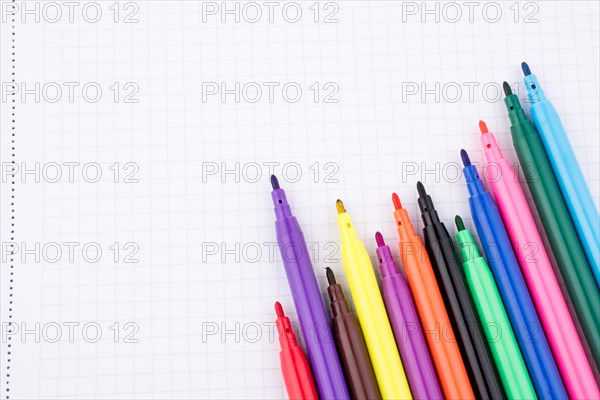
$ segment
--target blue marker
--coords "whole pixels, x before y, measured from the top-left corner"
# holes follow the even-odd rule
[[[464,166],[463,173],[465,177],[470,196],[469,203],[472,216],[483,248],[514,331],[539,399],[568,399],[567,394],[546,337],[530,296],[507,232],[504,226],[498,209],[491,196],[485,189],[475,167],[471,163],[466,150],[461,150],[461,156]]]
[[[539,134],[561,192],[595,278],[597,284],[600,288],[600,216],[568,139],[567,135],[556,110],[552,104],[546,97],[540,86],[537,78],[531,71],[527,63],[523,62],[522,69],[525,76],[524,81],[531,104],[531,112],[534,125]]]

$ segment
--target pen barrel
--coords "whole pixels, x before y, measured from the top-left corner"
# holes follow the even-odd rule
[[[498,399],[504,397],[489,351],[469,297],[462,273],[458,264],[454,247],[451,239],[443,223],[432,225],[426,225],[424,229],[426,244],[443,297],[449,312],[455,336],[464,359],[476,398],[481,399]]]
[[[384,399],[408,399],[412,398],[408,383],[391,328],[369,256],[362,242],[357,239],[350,239],[351,236],[341,234],[348,239],[342,241],[342,254],[344,267],[360,323],[381,393]]]
[[[532,104],[531,109],[532,118],[545,150],[548,155],[548,159],[582,246],[592,270],[598,287],[600,287],[600,230],[597,225],[600,218],[599,213],[576,157],[559,116],[551,102],[547,100],[542,101]]]
[[[597,385],[572,319],[556,278],[549,258],[547,254],[524,195],[518,182],[517,177],[505,158],[487,158],[491,154],[486,153],[486,158],[498,168],[499,179],[489,179],[490,186],[495,196],[499,210],[513,245],[514,250],[527,284],[558,367],[570,396],[574,398],[594,398],[599,396]]]
[[[412,293],[420,321],[444,396],[449,399],[471,399],[475,398],[463,359],[456,341],[454,333],[430,260],[420,236],[408,236],[399,242],[400,253],[402,258],[408,284]]]
[[[347,313],[335,315],[332,320],[334,334],[341,359],[345,372],[352,400],[353,399],[381,399],[381,394],[377,382],[363,335],[357,320],[351,312],[345,312]]]
[[[396,340],[406,371],[412,394],[417,399],[443,399],[435,371],[420,324],[415,306],[407,284],[401,274],[397,273],[382,279],[382,291],[387,310]]]
[[[507,315],[492,275],[483,257],[477,256],[463,263],[463,269],[468,287],[484,331],[504,389],[508,399],[536,399],[537,397]],[[461,244],[462,249],[466,246],[475,246],[469,231],[463,230],[457,234],[461,243],[461,236],[469,235],[467,240]]]
[[[542,398],[565,399],[567,395],[547,341],[513,251],[511,243],[499,213],[489,193],[484,192],[469,198],[469,202],[473,219],[493,275],[515,333],[532,380],[538,394]]]
[[[280,352],[280,362],[284,380],[289,399],[294,400],[313,399],[318,400],[318,397],[309,364],[300,347],[296,346],[285,349]]]
[[[600,367],[600,313],[596,312],[600,307],[600,295],[578,238],[562,197],[540,139],[532,125],[528,123],[511,127],[513,143],[527,183],[556,261],[566,286],[568,293],[597,366]]]
[[[312,265],[309,252],[303,235],[295,217],[287,217],[276,221],[276,232],[281,255],[303,335],[309,359],[311,363],[320,397],[324,399],[348,399],[349,397],[343,373],[331,332],[328,319]]]

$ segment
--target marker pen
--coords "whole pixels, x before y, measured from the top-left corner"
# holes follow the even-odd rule
[[[538,399],[534,389],[499,293],[490,270],[485,260],[480,254],[469,230],[465,229],[462,219],[456,215],[457,237],[463,260],[463,272],[482,326],[488,333],[488,343],[506,394],[509,399]]]
[[[337,283],[333,271],[327,266],[326,273],[329,285],[327,289],[331,302],[333,331],[344,370],[352,399],[381,399],[381,396],[363,335],[358,322],[351,311],[344,295],[341,285]]]
[[[432,266],[424,245],[421,239],[416,233],[406,209],[403,208],[398,196],[395,192],[392,197],[395,209],[394,213],[399,239],[400,252],[407,280],[411,290],[428,346],[444,396],[448,399],[471,399],[475,398],[463,360],[456,340],[452,340],[455,336]]]
[[[582,172],[580,168],[560,118],[552,103],[547,99],[535,75],[531,71],[527,63],[523,62],[522,69],[525,76],[524,80],[531,106],[531,116],[544,147],[555,177],[577,233],[581,244],[586,254],[598,287],[600,287],[600,229],[598,223],[600,216]]]
[[[342,369],[331,333],[329,323],[310,258],[309,252],[301,229],[297,220],[293,215],[285,194],[284,190],[280,188],[276,177],[271,175],[271,182],[273,189],[271,194],[276,216],[275,226],[278,243],[292,295],[295,305],[318,390],[322,399],[349,399],[349,396]]]
[[[376,250],[382,277],[381,283],[383,296],[393,330],[403,363],[406,368],[406,373],[412,393],[416,399],[443,399],[441,391],[417,314],[410,291],[404,277],[400,274],[392,256],[391,249],[385,243],[382,234],[377,232],[375,236],[378,246]]]
[[[600,394],[591,368],[555,276],[554,272],[517,177],[508,161],[503,155],[493,134],[489,132],[485,123],[480,120],[481,142],[487,163],[486,171],[489,182],[514,249],[549,343],[570,398],[600,398]]]
[[[561,378],[553,358],[541,325],[530,297],[511,245],[511,243],[499,213],[489,193],[485,190],[482,182],[479,178],[476,168],[471,163],[465,150],[461,150],[461,157],[464,165],[463,174],[465,178],[470,196],[469,203],[473,220],[503,301],[508,315],[513,327],[532,380],[538,394],[541,398],[566,399],[567,397]]]
[[[336,207],[338,212],[337,222],[341,238],[341,248],[344,267],[360,323],[381,393],[384,399],[412,399],[411,393],[381,295],[370,258],[363,243],[359,239],[348,214],[341,200],[337,200]]]
[[[554,176],[548,159],[538,134],[531,123],[526,117],[518,98],[512,91],[508,83],[504,82],[503,86],[506,96],[504,100],[511,123],[512,140],[523,172],[555,258],[558,267],[564,280],[568,293],[597,366],[600,367],[600,312],[600,294],[596,285],[588,263]]]
[[[449,310],[456,337],[462,352],[475,394],[478,399],[496,399],[503,398],[503,393],[485,341],[471,302],[457,258],[453,242],[445,226],[440,220],[431,198],[426,192],[422,183],[418,181],[417,186],[419,195],[418,202],[422,215],[426,247],[431,259],[444,299]]]
[[[280,363],[289,399],[291,400],[312,399],[317,400],[318,397],[309,364],[301,348],[298,344],[290,322],[289,318],[284,315],[283,309],[280,303],[276,301],[275,308],[277,317],[276,324],[279,336],[279,340],[281,348],[280,355]]]

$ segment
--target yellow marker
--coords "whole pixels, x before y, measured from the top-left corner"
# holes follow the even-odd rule
[[[337,200],[336,207],[338,212],[337,221],[341,238],[343,263],[352,296],[381,393],[384,399],[412,399],[412,397],[392,330],[389,321],[370,258],[364,245],[359,239],[341,200]]]

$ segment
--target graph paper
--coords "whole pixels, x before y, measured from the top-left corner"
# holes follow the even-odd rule
[[[276,173],[303,228],[325,301],[325,266],[332,267],[347,292],[335,219],[335,200],[341,198],[374,260],[374,232],[381,231],[390,244],[397,241],[390,193],[398,192],[418,231],[421,227],[414,184],[420,179],[434,199],[441,218],[451,230],[456,213],[472,228],[459,155],[460,148],[468,150],[474,163],[481,164],[478,121],[484,119],[510,162],[516,162],[500,85],[506,79],[529,111],[519,64],[527,60],[557,108],[597,204],[600,190],[599,79],[599,2],[273,2],[124,1],[120,2],[35,2],[1,1],[1,156],[2,160],[0,309],[2,325],[0,392],[5,398],[285,398],[273,304],[278,299],[297,328],[297,319],[276,241],[268,176]]]

